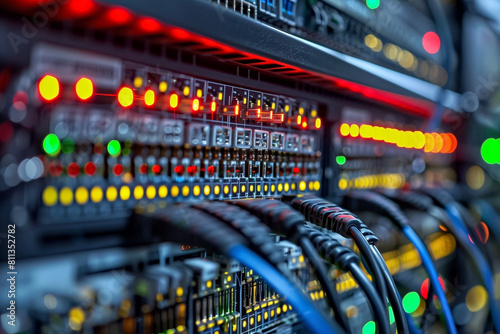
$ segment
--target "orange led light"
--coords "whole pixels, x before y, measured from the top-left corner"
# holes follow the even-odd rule
[[[60,92],[60,85],[58,79],[53,76],[49,75],[45,75],[40,81],[38,85],[38,89],[41,96],[45,101],[51,101],[58,97]]]
[[[76,82],[75,89],[76,95],[83,101],[90,99],[91,96],[92,98],[93,92],[93,84],[91,80],[87,78],[83,77]]]
[[[257,117],[260,118],[261,116],[261,109],[259,108],[257,108]]]
[[[239,105],[236,105],[235,108],[235,115],[239,115]]]
[[[132,89],[128,87],[123,87],[119,90],[118,95],[118,103],[123,107],[128,107],[132,105],[134,99],[134,95]]]
[[[171,108],[177,108],[177,107],[179,103],[179,98],[177,94],[173,93],[170,97],[169,102]]]

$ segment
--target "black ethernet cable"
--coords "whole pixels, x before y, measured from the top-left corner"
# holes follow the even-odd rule
[[[433,286],[433,291],[440,301],[444,317],[444,321],[449,333],[456,333],[457,331],[452,313],[445,294],[443,290],[439,288],[440,286],[438,273],[434,265],[431,257],[422,241],[411,227],[408,219],[400,209],[398,205],[387,198],[377,193],[368,191],[349,191],[344,198],[344,204],[352,210],[369,210],[387,216],[396,227],[401,230],[411,243],[414,245],[422,260],[422,263],[428,273],[430,285]]]
[[[346,315],[341,311],[340,304],[340,300],[337,292],[334,288],[328,277],[328,273],[324,264],[307,237],[302,234],[301,227],[305,224],[304,217],[285,204],[279,201],[262,199],[263,200],[249,200],[235,201],[234,204],[245,209],[258,217],[274,231],[274,232],[285,235],[293,242],[299,245],[307,258],[326,294],[328,302],[338,323],[340,323],[344,329],[348,329],[348,321]]]
[[[336,239],[319,229],[306,225],[304,228],[305,233],[314,245],[322,257],[338,267],[345,272],[350,272],[357,283],[365,294],[372,308],[377,323],[385,322],[386,315],[384,311],[385,307],[385,303],[381,299],[373,285],[364,273],[359,266],[359,257],[350,249],[344,246]],[[408,333],[408,328],[402,325],[400,329],[398,326],[398,332],[403,333]]]
[[[344,333],[343,329],[337,324],[326,317],[312,304],[302,291],[289,281],[277,270],[261,257],[247,247],[246,240],[238,233],[222,222],[204,212],[180,205],[176,205],[152,211],[136,210],[130,218],[127,228],[129,238],[144,238],[153,242],[163,242],[167,241],[179,243],[186,243],[206,248],[234,259],[246,266],[250,267],[262,277],[279,293],[290,303],[300,316],[305,325],[314,333],[318,334],[331,333]]]

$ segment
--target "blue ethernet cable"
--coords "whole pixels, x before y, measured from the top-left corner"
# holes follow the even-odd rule
[[[409,225],[401,226],[404,234],[413,245],[414,245],[422,260],[423,265],[428,273],[430,282],[433,287],[434,285],[434,292],[440,302],[444,316],[444,320],[449,333],[456,334],[457,332],[452,313],[444,292],[440,287],[440,284],[437,271],[432,261],[432,259],[425,246],[421,240],[415,232]]]
[[[455,228],[455,235],[461,239],[463,244],[468,246],[470,257],[471,255],[481,274],[484,284],[489,296],[489,305],[492,319],[494,323],[496,332],[500,334],[500,310],[496,302],[493,276],[486,260],[478,247],[469,241],[467,228],[460,215],[460,213],[455,203],[451,202],[446,204],[445,209],[448,216]]]
[[[273,267],[259,256],[245,246],[239,244],[229,248],[228,255],[246,266],[250,267],[261,276],[283,296],[287,298],[288,301],[298,313],[303,321],[313,333],[319,334],[336,333],[345,333],[342,329],[326,319],[321,314],[301,292],[297,290],[293,284],[287,280]]]

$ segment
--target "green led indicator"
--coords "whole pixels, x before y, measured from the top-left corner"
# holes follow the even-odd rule
[[[494,163],[500,164],[500,139],[499,139],[490,138],[485,141],[484,142],[481,147],[481,155],[484,161],[489,164],[496,164]]]
[[[337,164],[342,165],[346,163],[346,157],[344,156],[337,156],[336,159]]]
[[[376,325],[374,321],[369,321],[363,326],[362,330],[362,334],[375,334],[376,332]]]
[[[119,142],[117,140],[113,140],[109,142],[107,147],[108,151],[108,152],[111,156],[115,157],[119,155],[121,151],[121,147]]]
[[[52,156],[58,154],[61,148],[61,144],[59,138],[54,134],[49,134],[44,138],[43,143],[43,148],[44,150],[47,154]]]
[[[73,140],[69,138],[66,138],[62,140],[62,149],[63,153],[68,154],[72,153],[74,151],[75,145]]]
[[[418,307],[420,303],[420,297],[417,292],[412,291],[414,292],[410,292],[404,296],[402,302],[405,312],[410,313],[414,312]]]
[[[393,324],[395,320],[395,319],[392,306],[389,306],[388,311],[389,309],[390,324]]]
[[[368,8],[373,9],[371,10],[378,8],[380,4],[380,0],[366,0],[366,4]]]

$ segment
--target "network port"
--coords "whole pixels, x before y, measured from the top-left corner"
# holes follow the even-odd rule
[[[237,128],[235,130],[235,136],[234,134],[235,141],[234,145],[239,148],[250,148],[252,144],[252,131],[251,129]]]

